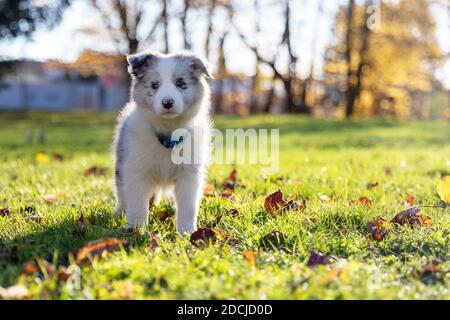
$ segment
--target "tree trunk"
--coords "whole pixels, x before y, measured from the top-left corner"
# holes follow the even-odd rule
[[[163,4],[162,19],[164,31],[164,51],[165,53],[169,53],[169,44],[168,25],[168,13],[167,8],[168,4],[167,0],[163,0],[162,2]]]

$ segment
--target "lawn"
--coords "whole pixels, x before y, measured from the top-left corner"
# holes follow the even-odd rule
[[[223,212],[223,217],[213,229],[219,241],[198,247],[176,233],[173,219],[167,218],[168,202],[152,209],[148,226],[139,232],[125,231],[125,220],[111,215],[114,205],[112,160],[109,152],[116,114],[81,111],[72,113],[0,112],[0,208],[11,208],[0,215],[0,286],[6,288],[18,284],[28,291],[22,296],[44,299],[330,299],[450,299],[450,274],[442,271],[450,270],[450,209],[432,207],[421,210],[433,220],[432,226],[415,228],[392,225],[387,236],[381,242],[371,238],[367,223],[380,216],[390,220],[398,212],[414,204],[427,205],[443,205],[435,189],[443,176],[450,175],[450,127],[448,122],[398,122],[386,120],[369,120],[349,121],[312,119],[291,115],[239,117],[235,116],[219,116],[214,119],[217,128],[280,128],[280,172],[266,176],[258,165],[236,165],[239,182],[231,199],[220,197],[223,183],[232,169],[231,165],[212,165],[209,174],[209,183],[215,186],[217,196],[203,198],[198,226],[205,226]],[[125,239],[127,244],[78,267],[75,262],[75,253],[88,242],[106,238]],[[282,214],[270,214],[263,208],[266,196],[280,189],[288,197],[306,201],[306,209],[289,211]],[[330,257],[328,265],[307,266],[312,250]],[[283,232],[284,242],[264,246],[261,238],[273,231]],[[106,167],[105,173],[86,175],[85,171],[92,166]],[[40,127],[46,127],[46,142],[38,143]],[[360,197],[370,197],[370,205],[350,201]],[[440,263],[436,269],[423,267],[434,260]],[[231,209],[238,209],[237,217],[230,214]]]

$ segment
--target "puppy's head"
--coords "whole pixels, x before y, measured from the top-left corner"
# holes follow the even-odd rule
[[[151,52],[144,52],[127,56],[128,66],[129,71],[133,80],[131,93],[138,106],[152,117],[156,117],[161,119],[184,118],[192,118],[199,112],[203,104],[202,102],[208,94],[208,85],[205,79],[211,78],[205,62],[190,52],[183,52],[179,54],[173,54],[167,55]]]

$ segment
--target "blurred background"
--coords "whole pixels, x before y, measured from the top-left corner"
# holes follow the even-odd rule
[[[124,55],[147,49],[169,52],[188,49],[205,57],[210,63],[214,78],[211,82],[212,90],[213,112],[244,115],[260,113],[299,113],[317,117],[393,117],[401,119],[450,119],[450,0],[361,0],[242,0],[0,0],[0,109],[27,110],[60,110],[89,109],[111,111],[119,110],[128,99],[129,78],[127,74]]]

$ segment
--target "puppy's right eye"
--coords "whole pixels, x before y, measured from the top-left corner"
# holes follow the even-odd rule
[[[155,90],[158,89],[159,85],[159,83],[157,82],[152,82],[151,84],[151,88]]]

